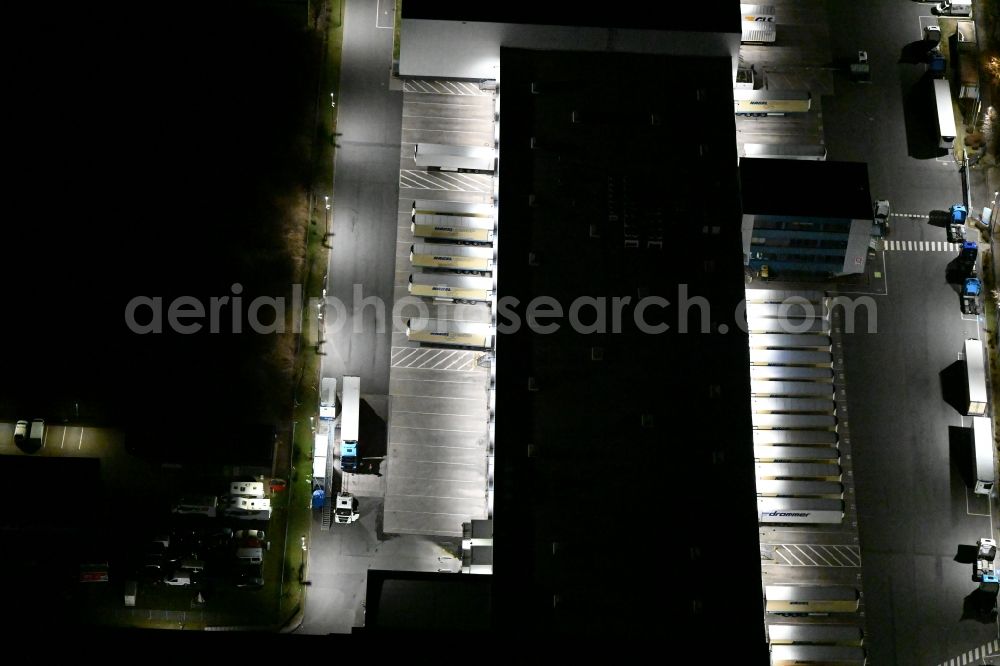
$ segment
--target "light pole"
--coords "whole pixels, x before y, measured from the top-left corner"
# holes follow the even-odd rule
[[[324,196],[325,202],[325,223],[324,244],[326,244],[331,234],[330,221],[330,215],[331,207],[328,194]]]

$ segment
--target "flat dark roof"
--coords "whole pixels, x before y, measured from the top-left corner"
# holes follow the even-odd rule
[[[491,629],[492,582],[489,576],[377,570],[371,569],[367,574],[365,633],[406,632],[437,632],[448,633],[461,632],[482,633]]]
[[[408,19],[445,20],[467,22],[484,22],[657,30],[715,32],[740,32],[740,3],[729,0],[713,0],[683,7],[670,4],[641,6],[624,3],[582,3],[569,0],[550,0],[534,3],[473,3],[456,0],[436,0],[423,2],[403,2],[402,17]]]
[[[60,533],[67,530],[77,530],[101,522],[103,518],[103,500],[99,458],[44,456],[36,455],[0,455],[0,468],[4,470],[3,481],[0,485],[0,544],[5,540],[1,537],[32,532]]]
[[[869,188],[867,164],[851,162],[745,158],[740,160],[740,175],[744,213],[855,219],[871,219],[873,202]]]
[[[510,318],[501,310],[496,360],[496,497],[494,517],[494,569],[497,618],[510,630],[657,634],[669,641],[701,641],[726,636],[727,649],[741,655],[741,663],[768,663],[763,625],[752,440],[747,337],[735,324],[744,289],[730,59],[609,53],[549,52],[502,49],[498,298],[518,298],[520,316],[534,296],[552,296],[567,312],[578,297],[607,298],[607,332],[575,332],[565,317],[555,332],[503,331]],[[647,296],[664,299],[648,303],[645,320],[670,325],[664,333],[643,332],[634,322],[635,305]],[[621,332],[613,332],[612,298],[624,298]],[[683,304],[697,296],[708,302],[707,331],[701,332],[701,308]],[[595,324],[594,305],[583,305],[580,318]]]

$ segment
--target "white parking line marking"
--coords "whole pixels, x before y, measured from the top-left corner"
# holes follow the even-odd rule
[[[66,434],[68,427],[64,425],[60,448],[63,449],[65,444]]]
[[[84,429],[82,426],[80,429],[80,435],[78,447],[78,451],[82,449],[82,445],[84,434]]]

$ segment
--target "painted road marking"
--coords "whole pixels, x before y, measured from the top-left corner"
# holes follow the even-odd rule
[[[968,651],[957,657],[942,662],[937,666],[955,666],[967,664],[971,664],[976,661],[989,656],[993,656],[1000,651],[1000,639],[995,639],[980,646]]]
[[[886,240],[882,242],[884,251],[913,251],[936,252],[958,252],[961,248],[961,244],[941,241],[912,241]]]
[[[65,444],[66,434],[68,427],[64,426],[61,442],[60,448],[63,449]]]

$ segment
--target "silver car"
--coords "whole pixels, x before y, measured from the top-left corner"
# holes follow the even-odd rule
[[[14,440],[15,444],[22,444],[27,437],[29,424],[27,420],[17,420],[14,431]]]

